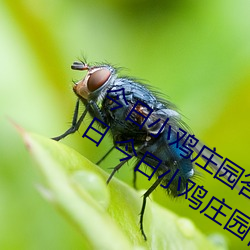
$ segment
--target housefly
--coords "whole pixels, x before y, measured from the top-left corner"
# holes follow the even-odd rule
[[[143,201],[140,216],[140,228],[145,241],[146,237],[143,227],[143,217],[146,205],[146,199],[154,190],[159,185],[163,185],[171,196],[175,197],[187,189],[187,184],[189,179],[194,176],[195,171],[190,157],[182,157],[183,152],[171,142],[178,140],[181,145],[188,136],[184,136],[180,139],[179,130],[188,131],[187,127],[182,120],[181,116],[172,103],[161,98],[146,85],[139,82],[131,78],[118,76],[118,70],[109,64],[95,65],[91,66],[84,62],[74,62],[71,68],[74,70],[81,70],[87,72],[85,77],[73,86],[73,90],[77,97],[75,109],[71,127],[63,134],[52,139],[58,141],[72,133],[77,131],[88,112],[94,118],[98,118],[101,128],[105,122],[110,128],[111,134],[113,138],[114,145],[102,159],[103,159],[114,149],[116,145],[127,149],[131,156],[136,159],[136,166],[143,158],[146,153],[150,152],[147,157],[147,163],[154,167],[157,163],[157,159],[161,159],[161,163],[157,169],[156,174],[158,178],[146,192],[143,196]],[[107,182],[109,182],[117,170],[123,166],[127,160],[117,165],[113,170]],[[80,102],[85,106],[84,112],[78,117]],[[127,142],[133,140],[134,149],[130,146],[120,142]],[[135,122],[125,118],[133,111],[132,117]],[[117,95],[120,90],[123,90],[123,98]],[[200,144],[194,146],[194,150],[198,151]],[[186,149],[191,149],[187,144]],[[135,171],[134,173],[134,182],[135,180]],[[171,179],[171,184],[167,185],[170,181]],[[169,133],[170,127],[172,132]],[[119,108],[116,107],[119,103]],[[167,172],[169,174],[163,175]]]

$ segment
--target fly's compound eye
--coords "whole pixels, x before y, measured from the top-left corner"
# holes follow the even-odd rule
[[[110,76],[111,72],[107,69],[103,68],[104,69],[100,69],[90,74],[87,84],[88,89],[91,93],[92,92],[96,90],[102,86],[108,79]]]

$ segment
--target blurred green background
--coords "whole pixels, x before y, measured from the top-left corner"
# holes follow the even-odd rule
[[[47,0],[27,1],[0,1],[0,95],[1,153],[0,176],[0,249],[81,249],[82,241],[81,235],[49,204],[36,191],[35,184],[39,182],[39,176],[18,134],[8,120],[8,116],[28,130],[50,137],[59,135],[69,127],[76,99],[72,91],[72,81],[82,78],[82,73],[70,70],[71,63],[79,57],[86,56],[89,62],[107,61],[113,64],[127,68],[123,73],[144,79],[167,96],[178,106],[195,135],[209,146],[217,148],[217,152],[233,161],[250,172],[248,156],[250,135],[249,128],[250,88],[250,0],[171,1],[121,0],[71,1]],[[156,201],[180,215],[192,219],[204,233],[209,234],[217,232],[224,235],[230,241],[230,249],[247,249],[247,244],[250,240],[249,234],[243,242],[203,215],[189,207],[190,202],[184,199],[174,200],[169,198],[160,187],[152,196]],[[213,195],[220,199],[225,198],[227,204],[244,212],[250,216],[250,201],[230,189],[201,170],[202,176],[196,180],[199,185],[203,185],[208,191],[206,203]],[[91,120],[87,118],[79,132],[67,138],[62,142],[72,147],[95,163],[112,143],[107,136],[98,149],[91,141],[80,138]],[[132,164],[121,170],[117,177],[132,185]],[[108,171],[119,161],[119,154],[114,153],[100,165]],[[142,174],[139,179],[139,188],[147,188],[150,184]],[[219,217],[224,225],[227,219]]]

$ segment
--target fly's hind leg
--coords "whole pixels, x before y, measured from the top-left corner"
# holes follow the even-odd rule
[[[161,179],[157,179],[149,189],[144,193],[143,197],[143,201],[141,210],[140,215],[140,229],[145,241],[147,240],[146,234],[145,234],[143,226],[143,222],[144,214],[146,206],[146,200],[148,196],[152,193],[161,182],[162,181]]]

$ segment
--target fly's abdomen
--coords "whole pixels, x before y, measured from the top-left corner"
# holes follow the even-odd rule
[[[140,157],[147,151],[151,153],[155,156],[162,161],[159,167],[156,172],[157,177],[162,179],[162,185],[166,187],[166,189],[170,195],[174,196],[174,197],[183,192],[186,188],[187,183],[190,178],[194,175],[194,171],[192,163],[190,158],[187,159],[181,156],[182,152],[175,142],[177,139],[177,134],[173,131],[169,139],[169,133],[167,127],[160,136],[156,139],[149,143],[149,145],[141,152]],[[150,164],[155,165],[156,163],[155,159],[149,158]],[[183,143],[183,139],[179,143],[179,147]]]

